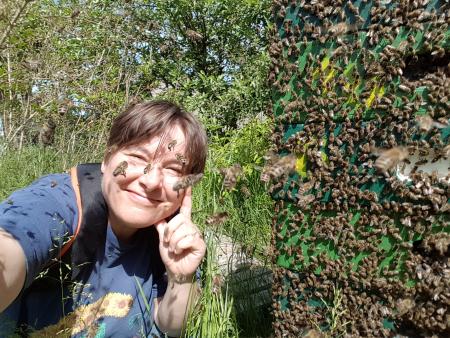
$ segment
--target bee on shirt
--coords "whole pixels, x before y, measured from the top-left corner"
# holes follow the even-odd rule
[[[409,154],[407,147],[393,147],[393,148],[381,151],[379,156],[373,165],[381,171],[385,173],[395,166],[400,162],[405,160]]]
[[[200,181],[203,176],[202,172],[199,174],[193,174],[187,175],[182,178],[178,181],[174,183],[172,189],[178,193],[179,193],[179,191],[183,189],[187,189],[188,187],[193,186]]]
[[[124,175],[122,176],[126,177],[126,170],[128,166],[128,162],[126,161],[121,161],[118,166],[114,169],[113,174],[113,176]]]
[[[237,163],[232,166],[228,168],[224,168],[220,169],[220,173],[224,176],[223,186],[228,190],[232,190],[236,185],[238,178],[242,173],[242,169],[241,164]]]

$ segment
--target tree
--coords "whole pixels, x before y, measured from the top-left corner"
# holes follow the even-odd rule
[[[112,118],[131,101],[159,97],[169,97],[196,111],[208,125],[224,125],[232,128],[244,117],[254,116],[264,112],[268,97],[265,82],[268,64],[265,48],[265,33],[269,10],[269,1],[215,0],[170,0],[102,1],[48,0],[24,1],[21,5],[11,0],[2,8],[2,16],[11,18],[26,2],[28,11],[23,10],[3,41],[5,47],[0,52],[0,103],[7,140],[19,139],[19,145],[31,139],[26,131],[51,119],[56,122],[57,142],[92,140],[98,143],[98,137],[104,135]],[[2,20],[0,28],[9,27],[11,21]]]

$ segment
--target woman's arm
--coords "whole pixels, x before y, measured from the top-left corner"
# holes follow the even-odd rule
[[[181,328],[185,327],[189,311],[199,297],[200,291],[198,284],[194,276],[187,278],[186,281],[176,281],[176,277],[169,274],[168,285],[165,295],[162,299],[158,299],[155,305],[155,319],[159,328],[169,336],[176,337],[181,335]]]
[[[179,214],[174,217],[168,222],[163,220],[155,225],[159,235],[159,249],[161,257],[166,269],[168,277],[168,285],[164,296],[154,314],[155,321],[160,330],[171,336],[179,336],[186,324],[187,317],[187,313],[193,300],[197,299],[199,292],[197,284],[194,277],[193,277],[205,254],[206,250],[206,245],[202,238],[199,229],[191,222],[192,194],[192,189],[188,188],[183,198],[181,205]]]
[[[0,313],[10,305],[20,293],[25,281],[26,271],[25,255],[20,243],[7,232],[0,228]]]

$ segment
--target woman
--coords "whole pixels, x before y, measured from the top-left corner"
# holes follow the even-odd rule
[[[174,104],[166,101],[155,101],[134,105],[116,118],[111,130],[104,159],[101,165],[101,189],[95,203],[104,198],[105,207],[104,222],[104,230],[97,231],[93,225],[86,224],[70,249],[75,257],[89,257],[82,262],[72,259],[71,280],[61,290],[34,287],[51,262],[60,255],[61,247],[76,234],[81,207],[77,205],[76,190],[68,174],[57,174],[45,176],[24,189],[14,192],[0,207],[0,314],[0,337],[6,336],[19,326],[51,334],[68,326],[71,336],[119,337],[180,335],[185,322],[188,305],[198,293],[194,275],[205,253],[205,244],[198,229],[191,221],[192,196],[190,183],[202,173],[205,165],[207,140],[204,130],[194,117]]]

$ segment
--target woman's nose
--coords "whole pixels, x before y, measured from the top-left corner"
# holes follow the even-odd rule
[[[139,179],[140,183],[144,185],[146,190],[150,190],[149,191],[161,188],[163,181],[163,177],[161,169],[160,167],[156,165],[149,168],[148,167],[146,171],[145,169],[145,173],[141,174],[140,178]]]

